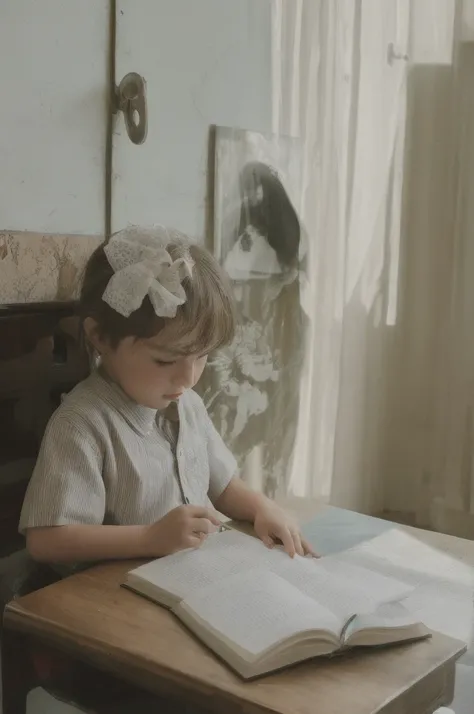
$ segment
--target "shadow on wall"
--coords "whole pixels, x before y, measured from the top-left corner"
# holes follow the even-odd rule
[[[88,373],[88,361],[79,341],[78,320],[74,315],[75,305],[69,302],[3,306],[0,310],[0,555],[4,555],[21,544],[17,531],[19,515],[24,493],[33,468],[45,426],[52,412],[59,403],[62,393],[66,392]]]
[[[383,467],[386,487],[384,501],[391,511],[409,514],[418,525],[467,537],[474,536],[474,518],[471,513],[474,376],[474,283],[472,279],[474,214],[468,194],[474,180],[474,43],[462,45],[456,66],[416,66],[409,72],[402,234],[401,241],[397,320],[390,349],[387,401],[387,425]]]

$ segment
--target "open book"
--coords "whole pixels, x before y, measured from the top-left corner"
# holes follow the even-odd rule
[[[229,530],[209,537],[200,549],[184,551],[143,565],[128,573],[125,586],[169,609],[200,639],[244,678],[253,678],[316,656],[331,655],[352,647],[379,646],[424,638],[430,635],[430,631],[410,615],[401,602],[412,590],[407,584],[348,562],[347,556],[341,563],[337,555],[318,560],[296,556],[293,560],[279,548],[268,550],[259,540],[233,530]]]

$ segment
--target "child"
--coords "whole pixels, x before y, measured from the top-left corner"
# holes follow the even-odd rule
[[[35,560],[68,566],[110,559],[163,556],[190,547],[197,547],[220,525],[214,509],[234,519],[250,521],[267,547],[280,541],[289,555],[313,553],[297,528],[271,500],[247,489],[237,476],[235,460],[212,425],[202,401],[192,389],[204,370],[208,354],[233,340],[235,324],[231,289],[215,260],[200,246],[188,243],[182,235],[162,228],[146,229],[132,227],[118,233],[93,253],[86,268],[80,300],[80,310],[86,339],[98,361],[90,376],[67,395],[49,422],[22,509],[20,531],[25,533],[28,551]]]

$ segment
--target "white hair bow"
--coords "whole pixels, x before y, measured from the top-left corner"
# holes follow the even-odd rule
[[[186,276],[191,276],[194,262],[186,249],[185,256],[173,261],[165,246],[171,242],[169,232],[165,228],[145,229],[131,227],[112,236],[103,249],[114,272],[102,297],[108,305],[123,316],[128,317],[141,306],[147,294],[157,315],[164,318],[171,318],[175,317],[178,306],[186,302],[186,293],[181,283]]]

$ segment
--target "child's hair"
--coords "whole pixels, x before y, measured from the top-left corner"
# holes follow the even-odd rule
[[[269,244],[275,251],[280,263],[283,268],[291,268],[297,266],[301,232],[300,223],[296,212],[287,193],[276,172],[267,165],[261,162],[256,161],[245,164],[239,179],[241,195],[243,199],[256,195],[259,189],[262,195],[253,201],[243,200],[240,219],[239,236],[249,224],[258,230],[267,240]]]
[[[103,244],[96,249],[89,259],[85,268],[79,304],[80,317],[82,322],[88,317],[93,318],[97,325],[98,337],[107,340],[114,350],[124,338],[132,336],[138,339],[153,337],[165,328],[169,329],[170,341],[179,345],[179,349],[189,354],[206,354],[230,343],[234,337],[236,321],[232,289],[226,275],[212,255],[202,246],[185,241],[173,239],[165,248],[174,261],[189,254],[194,262],[191,277],[187,277],[181,282],[187,298],[183,305],[179,305],[175,318],[164,318],[157,316],[147,295],[143,301],[142,305],[128,317],[124,317],[108,305],[102,298],[110,279],[115,274],[105,254]]]

